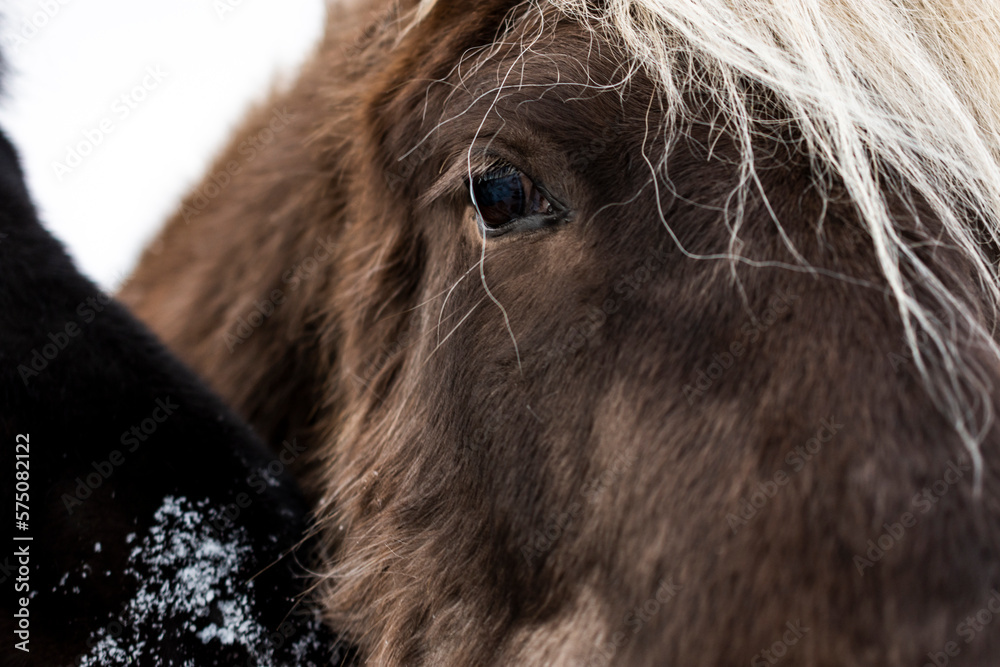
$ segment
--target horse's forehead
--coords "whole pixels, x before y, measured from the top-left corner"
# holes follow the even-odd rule
[[[365,117],[375,125],[373,134],[392,161],[414,160],[425,168],[430,155],[466,154],[472,141],[486,137],[528,157],[570,156],[569,163],[560,165],[565,170],[577,172],[602,168],[617,156],[651,150],[644,142],[652,128],[662,127],[664,108],[651,80],[640,71],[632,71],[613,45],[577,22],[541,9],[512,13],[513,2],[485,2],[463,12],[452,12],[416,23],[393,52],[378,84],[370,87]],[[541,164],[538,171],[550,172],[555,164]],[[623,150],[606,150],[610,145]]]
[[[434,8],[435,16],[412,24],[404,40],[399,44],[383,88],[387,91],[423,90],[440,83],[450,91],[450,98],[461,98],[461,94],[490,99],[491,93],[501,97],[578,99],[582,93],[606,91],[621,95],[636,93],[648,97],[653,87],[649,79],[630,66],[631,57],[596,30],[592,29],[548,6],[500,0],[485,1],[459,10],[443,0],[428,4],[427,12]]]

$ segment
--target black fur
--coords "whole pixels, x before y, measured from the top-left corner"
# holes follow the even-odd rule
[[[146,665],[339,665],[348,653],[320,625],[302,596],[307,549],[298,547],[307,526],[306,506],[284,469],[297,453],[297,444],[289,443],[283,455],[268,453],[253,433],[118,303],[110,300],[78,272],[58,242],[38,223],[13,146],[0,135],[0,453],[0,504],[7,526],[15,521],[15,444],[20,434],[30,436],[29,529],[15,533],[33,540],[0,543],[0,664],[9,665],[131,664]],[[30,654],[14,648],[21,598],[28,598]],[[30,549],[29,578],[19,577],[15,549]]]

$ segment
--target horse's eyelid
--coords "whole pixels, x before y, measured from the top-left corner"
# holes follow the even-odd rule
[[[431,185],[416,201],[416,210],[421,212],[442,196],[457,193],[456,183],[461,183],[463,189],[468,189],[469,178],[477,178],[496,166],[497,162],[495,158],[488,157],[484,160],[474,160],[471,166],[464,155],[459,159],[454,160],[452,166],[445,170],[437,177]]]
[[[533,181],[535,188],[544,196],[546,200],[552,207],[556,213],[565,213],[569,210],[567,206],[562,203],[559,199],[555,198],[545,186]]]

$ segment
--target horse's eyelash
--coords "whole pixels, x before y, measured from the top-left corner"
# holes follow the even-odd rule
[[[472,163],[467,170],[466,179],[466,185],[473,181],[484,179],[491,179],[503,177],[518,170],[507,161],[499,157],[483,156],[487,159],[478,160]]]
[[[472,177],[476,179],[493,180],[506,177],[519,171],[512,165],[504,161],[495,161],[481,173]]]
[[[427,206],[442,196],[466,196],[473,181],[486,177],[495,178],[501,177],[520,170],[506,160],[496,155],[472,156],[471,160],[464,156],[460,157],[436,179],[430,188],[421,195],[417,201],[418,210]]]

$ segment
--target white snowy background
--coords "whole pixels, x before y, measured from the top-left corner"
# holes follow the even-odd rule
[[[44,224],[67,246],[83,272],[108,289],[113,289],[127,276],[143,248],[189,188],[195,185],[250,103],[264,98],[274,85],[287,83],[321,36],[325,0],[0,0],[0,42],[9,67],[4,96],[0,101],[0,123],[18,148]]]

